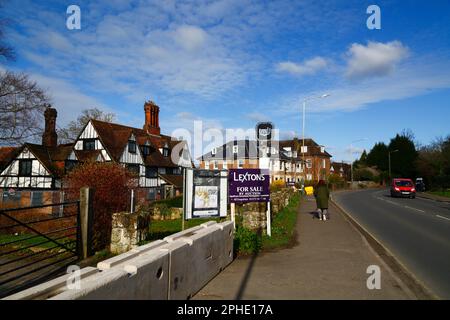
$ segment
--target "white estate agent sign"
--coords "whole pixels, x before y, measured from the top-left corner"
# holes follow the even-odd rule
[[[184,211],[185,219],[213,217],[226,217],[227,213],[227,199],[228,193],[227,172],[222,170],[204,170],[187,168],[185,172],[184,187]]]

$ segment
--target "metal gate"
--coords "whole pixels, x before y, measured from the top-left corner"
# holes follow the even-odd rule
[[[54,204],[17,208],[0,209],[0,298],[7,296],[48,280],[63,273],[68,265],[74,264],[81,256],[80,252],[81,248],[80,213],[80,201],[73,201]]]

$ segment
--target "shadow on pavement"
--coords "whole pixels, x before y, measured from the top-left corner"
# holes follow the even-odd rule
[[[236,295],[235,300],[241,300],[245,291],[253,268],[255,263],[258,256],[259,251],[260,250],[256,249],[253,253],[249,264],[242,280],[238,291]],[[260,227],[257,232],[257,238],[255,242],[258,241],[262,242],[262,230]],[[257,248],[258,248],[257,244],[256,242],[254,248]]]

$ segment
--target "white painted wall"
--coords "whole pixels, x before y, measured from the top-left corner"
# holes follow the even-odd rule
[[[13,187],[26,188],[32,187],[33,188],[51,188],[53,179],[51,175],[48,171],[34,155],[26,148],[25,148],[8,167],[4,169],[0,176],[0,187],[7,188]],[[19,159],[28,159],[32,160],[32,171],[30,177],[19,177]],[[10,176],[12,177],[5,177]]]

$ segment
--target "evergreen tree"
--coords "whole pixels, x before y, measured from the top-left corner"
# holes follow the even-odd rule
[[[399,150],[396,152],[391,154],[391,171],[393,177],[414,178],[416,174],[416,161],[418,157],[418,153],[416,150],[412,135],[403,133],[401,135],[397,134],[395,138],[391,139],[391,140],[387,150],[391,151]]]
[[[375,144],[373,148],[370,151],[366,158],[366,162],[368,166],[376,166],[379,170],[383,171],[387,171],[388,169],[388,148],[385,143],[381,142]]]

